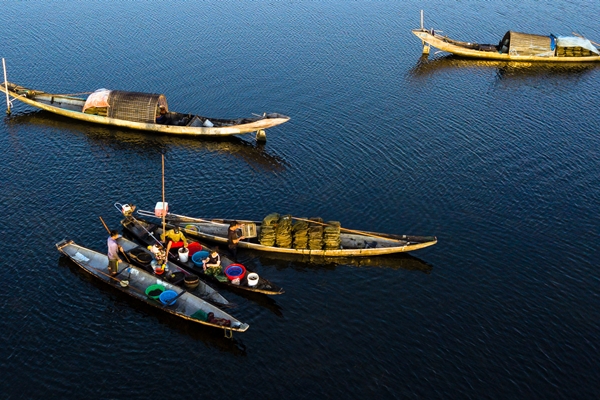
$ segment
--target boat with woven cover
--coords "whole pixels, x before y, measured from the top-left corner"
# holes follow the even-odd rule
[[[247,118],[228,119],[210,118],[193,114],[170,111],[165,95],[159,94],[100,89],[92,93],[77,95],[54,94],[28,88],[5,81],[0,87],[1,91],[7,94],[12,98],[34,107],[69,118],[93,123],[137,130],[187,136],[221,137],[255,132],[257,140],[266,140],[265,130],[289,121],[289,117],[278,113],[265,113]]]
[[[441,34],[433,29],[424,29],[421,21],[421,28],[412,30],[413,34],[417,36],[423,42],[423,54],[429,54],[429,46],[462,57],[486,60],[511,61],[531,62],[535,61],[544,62],[583,63],[600,61],[600,45],[574,33],[570,36],[548,35],[531,34],[513,31],[508,31],[497,44],[481,44],[477,42],[467,42],[455,40]]]
[[[109,275],[108,266],[108,258],[106,254],[78,245],[71,240],[63,240],[55,244],[57,249],[63,254],[69,258],[83,270],[106,284],[143,302],[166,312],[192,322],[224,330],[226,336],[230,337],[234,331],[243,332],[247,330],[249,325],[240,321],[213,305],[165,280],[159,278],[134,265],[123,262],[119,264],[119,273],[114,276]]]

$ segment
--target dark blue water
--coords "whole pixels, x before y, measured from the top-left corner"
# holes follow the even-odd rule
[[[11,2],[3,4],[0,22],[9,81],[49,92],[80,93],[102,88],[165,93],[171,109],[228,119],[269,111],[292,116],[290,122],[267,131],[267,143],[259,146],[250,136],[214,141],[145,134],[72,122],[15,102],[12,116],[0,122],[2,263],[0,380],[1,398],[291,398],[596,398],[600,385],[598,242],[600,125],[597,114],[600,67],[489,63],[459,60],[432,53],[428,60],[421,60],[421,44],[409,31],[420,26],[420,8],[425,8],[425,24],[459,40],[496,43],[508,29],[541,34],[569,35],[574,31],[600,42],[599,3],[561,0],[549,4],[526,0],[514,4],[447,0],[435,3],[378,1],[290,1],[114,2],[102,1]],[[343,227],[393,233],[438,236],[439,244],[404,257],[351,261],[282,259],[241,252],[242,261],[285,289],[285,295],[247,297],[220,291],[237,306],[229,311],[251,328],[229,340],[219,331],[191,325],[156,312],[87,277],[56,251],[54,244],[65,237],[104,252],[106,235],[99,216],[116,229],[120,218],[112,203],[132,203],[149,210],[161,199],[161,155],[165,156],[165,190],[173,213],[258,219],[273,211],[340,221]]]

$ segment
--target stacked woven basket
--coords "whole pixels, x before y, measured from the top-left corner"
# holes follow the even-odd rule
[[[277,223],[279,219],[279,213],[271,213],[263,219],[258,239],[260,244],[266,246],[275,246],[275,228]]]
[[[596,54],[589,50],[581,47],[556,47],[556,56],[561,57],[584,57],[595,56]]]
[[[274,246],[285,248],[320,250],[340,249],[341,240],[340,237],[341,225],[338,221],[330,221],[324,224],[322,218],[316,217],[308,219],[298,219],[293,222],[294,218],[289,215],[280,215],[277,213],[271,213],[263,219],[258,239],[260,244],[266,246]]]

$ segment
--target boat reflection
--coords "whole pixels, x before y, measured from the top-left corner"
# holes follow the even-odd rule
[[[150,315],[158,320],[158,322],[192,338],[193,340],[200,341],[214,348],[231,353],[236,356],[246,356],[246,347],[240,340],[241,333],[234,334],[233,338],[229,339],[225,337],[222,330],[203,326],[180,318],[155,308],[149,305],[139,301],[114,288],[110,287],[105,283],[98,280],[86,273],[66,256],[60,255],[58,263],[60,267],[68,268],[73,274],[93,285],[103,292],[112,294],[110,299],[115,305],[123,304],[127,306],[121,308],[130,308],[145,315]]]
[[[233,136],[222,138],[209,139],[202,137],[187,137],[162,135],[108,127],[76,121],[41,110],[16,113],[4,118],[8,129],[24,126],[34,126],[47,129],[58,130],[52,135],[68,134],[86,137],[95,142],[112,149],[132,151],[141,154],[146,158],[160,158],[162,154],[167,154],[171,151],[176,151],[181,148],[194,149],[229,155],[243,160],[251,166],[274,172],[281,172],[287,168],[287,163],[283,158],[269,153],[264,143],[249,142],[239,137]]]
[[[313,269],[321,269],[333,270],[339,266],[382,268],[399,270],[418,271],[427,274],[431,273],[433,266],[412,255],[405,253],[393,255],[387,255],[368,257],[330,257],[299,255],[280,253],[274,253],[258,252],[244,249],[242,254],[242,250],[238,250],[238,255],[245,258],[244,262],[249,263],[255,262],[261,264],[273,266],[279,269],[291,268],[300,270]]]
[[[590,72],[598,67],[597,63],[555,63],[533,62],[514,62],[479,60],[458,57],[453,55],[448,55],[439,57],[429,58],[423,54],[420,58],[415,66],[409,70],[408,75],[413,78],[420,78],[429,77],[440,72],[459,69],[497,69],[496,73],[499,80],[538,77],[546,78],[553,77],[578,77],[583,74]]]

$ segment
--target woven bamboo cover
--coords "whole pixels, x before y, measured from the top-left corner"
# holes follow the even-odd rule
[[[509,31],[505,35],[501,43],[506,43],[508,38],[509,55],[530,56],[552,56],[554,52],[551,49],[551,40],[549,36],[538,35]]]
[[[136,122],[151,123],[155,123],[158,104],[164,105],[168,109],[164,95],[134,92],[118,91],[112,90],[108,99],[109,106],[108,109],[108,117],[113,118]]]

